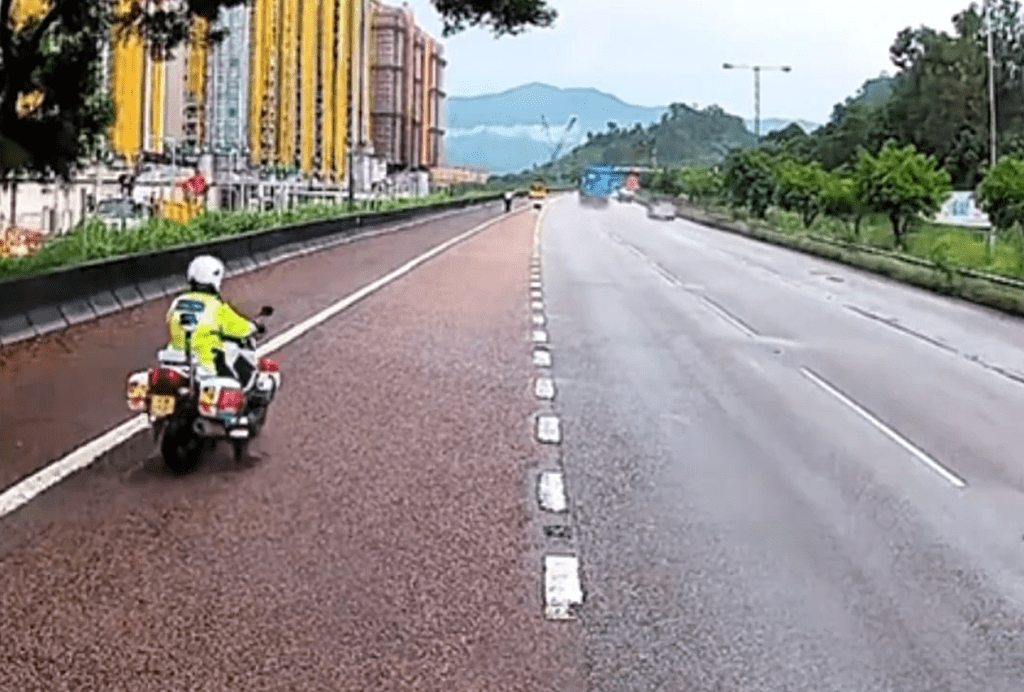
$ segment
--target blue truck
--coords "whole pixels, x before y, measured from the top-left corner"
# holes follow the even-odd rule
[[[606,206],[610,197],[622,187],[624,181],[629,173],[628,169],[607,165],[595,165],[587,167],[583,172],[579,184],[579,199],[581,204],[588,206]]]

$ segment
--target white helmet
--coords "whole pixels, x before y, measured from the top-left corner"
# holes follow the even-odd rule
[[[195,284],[211,286],[219,293],[225,273],[225,264],[219,259],[210,255],[201,255],[192,260],[187,271],[187,280]]]

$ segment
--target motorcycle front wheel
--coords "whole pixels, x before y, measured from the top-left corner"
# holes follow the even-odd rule
[[[203,448],[203,441],[192,431],[192,421],[183,416],[174,416],[165,426],[160,446],[162,457],[167,468],[176,475],[185,475],[197,468],[200,462]]]

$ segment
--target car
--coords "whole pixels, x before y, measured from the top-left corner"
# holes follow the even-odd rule
[[[147,215],[144,205],[130,198],[123,197],[101,199],[97,204],[94,215],[110,228],[117,229],[130,229],[141,225],[146,219]]]
[[[654,219],[660,219],[671,220],[676,217],[676,210],[674,202],[670,200],[652,200],[648,208],[648,217]]]

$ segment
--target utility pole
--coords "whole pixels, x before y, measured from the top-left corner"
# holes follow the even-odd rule
[[[741,65],[729,63],[723,63],[723,69],[753,69],[755,80],[755,138],[759,145],[761,140],[760,133],[760,108],[761,94],[760,79],[762,70],[776,70],[788,73],[793,69],[789,66],[783,66]]]

